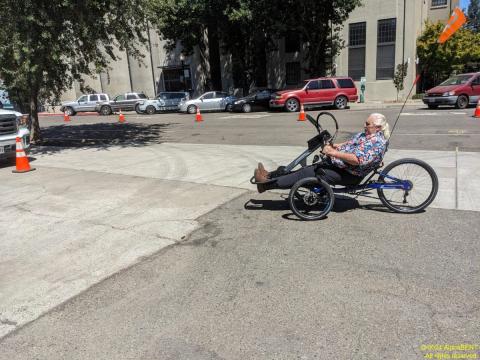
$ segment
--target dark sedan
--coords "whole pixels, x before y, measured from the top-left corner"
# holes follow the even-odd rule
[[[232,111],[241,112],[247,113],[253,111],[267,111],[269,108],[269,102],[272,94],[273,94],[278,90],[274,89],[260,89],[262,90],[257,90],[242,98],[241,98],[234,102],[232,109]]]

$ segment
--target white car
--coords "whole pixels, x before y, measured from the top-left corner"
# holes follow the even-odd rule
[[[137,112],[142,113],[153,114],[157,112],[170,111],[179,111],[179,103],[183,101],[187,101],[189,98],[189,92],[160,92],[155,99],[149,100],[143,100],[139,102],[137,106],[139,111]]]
[[[202,111],[231,111],[233,104],[236,99],[234,96],[229,96],[226,92],[212,91],[211,92],[207,92],[195,99],[187,101],[182,101],[179,105],[179,110],[182,112],[186,112],[192,114],[196,113],[197,107]]]

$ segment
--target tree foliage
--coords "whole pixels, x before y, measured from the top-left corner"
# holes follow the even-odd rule
[[[72,0],[53,1],[49,0],[0,0],[0,21],[2,28],[0,35],[0,77],[12,98],[18,102],[24,111],[30,111],[33,120],[32,141],[40,140],[37,109],[39,100],[49,98],[57,98],[70,87],[75,79],[83,86],[83,75],[96,75],[100,69],[106,69],[110,60],[116,60],[115,49],[127,50],[130,55],[140,57],[138,45],[145,41],[144,34],[146,24],[144,16],[145,0],[84,0],[80,1]]]
[[[480,30],[480,0],[470,0],[470,3],[468,7],[467,14],[467,27],[473,31],[475,32],[479,32]]]
[[[224,54],[231,55],[234,81],[236,87],[247,89],[253,85],[266,85],[266,62],[270,51],[276,48],[276,42],[290,32],[298,34],[299,40],[305,48],[305,72],[311,76],[324,75],[331,70],[333,57],[337,55],[343,45],[339,32],[351,11],[361,4],[361,0],[284,0],[275,2],[266,0],[162,0],[153,1],[152,21],[157,27],[161,36],[167,40],[167,49],[173,49],[179,40],[187,53],[192,53],[196,46],[201,50],[208,49],[211,71],[217,68],[219,55],[215,51],[219,47]],[[210,36],[215,33],[219,35],[212,41]],[[207,41],[205,35],[209,36]]]
[[[445,25],[439,22],[435,23],[427,22],[424,30],[422,34],[417,40],[417,52],[420,63],[420,67],[423,71],[424,87],[428,87],[435,85],[449,77],[453,72],[457,73],[471,71],[478,67],[480,63],[480,33],[476,33],[467,28],[460,28],[449,40],[442,44],[438,44],[438,38]]]
[[[398,64],[394,75],[393,82],[395,87],[397,91],[397,102],[398,100],[398,93],[404,89],[404,81],[407,74],[408,66],[408,62],[403,63],[405,64]]]

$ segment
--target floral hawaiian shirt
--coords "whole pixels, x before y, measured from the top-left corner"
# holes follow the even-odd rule
[[[386,139],[381,131],[374,134],[368,135],[364,132],[359,133],[355,135],[343,145],[337,149],[342,152],[355,154],[359,161],[360,165],[352,165],[334,157],[331,157],[332,164],[349,172],[354,175],[364,177],[381,163],[386,149]]]

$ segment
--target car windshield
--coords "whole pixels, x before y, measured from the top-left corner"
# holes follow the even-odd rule
[[[302,86],[303,89],[309,82],[309,80],[304,80]]]
[[[439,86],[458,85],[464,84],[468,82],[468,80],[473,76],[469,75],[459,75],[451,77],[450,78],[440,84],[439,85]]]

